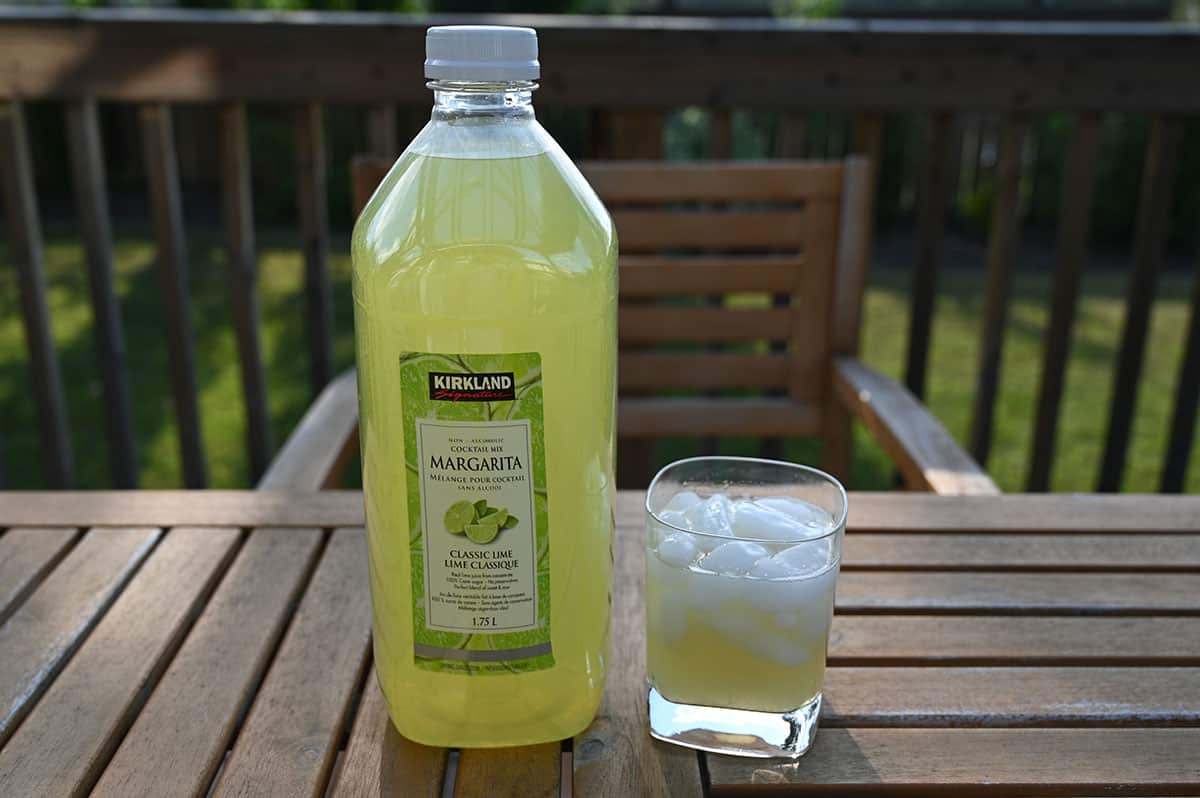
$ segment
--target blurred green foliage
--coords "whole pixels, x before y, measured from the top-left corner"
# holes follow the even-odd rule
[[[1101,250],[1129,247],[1133,237],[1150,119],[1141,114],[1111,113],[1103,116],[1092,211],[1092,244]],[[1032,229],[1052,232],[1057,226],[1062,203],[1074,199],[1061,196],[1061,183],[1075,121],[1071,113],[1034,114],[1027,139],[1021,192],[1023,221]],[[881,225],[910,225],[915,218],[920,174],[925,158],[925,115],[905,112],[886,115],[877,209]],[[993,177],[998,120],[990,119],[977,175],[971,136],[965,136],[960,178],[950,219],[959,232],[981,240],[986,237],[994,192]],[[1200,119],[1187,122],[1175,172],[1175,196],[1171,211],[1169,247],[1176,252],[1191,253],[1200,242]],[[711,113],[691,106],[668,114],[663,147],[669,160],[693,160],[708,157]],[[733,113],[734,158],[769,158],[774,154],[780,113],[740,110]],[[806,157],[841,158],[851,141],[852,114],[813,111],[805,116]]]
[[[397,12],[406,13],[566,13],[579,11],[584,0],[180,0],[179,5],[185,7],[215,9],[224,8],[243,9]]]
[[[1123,247],[1132,242],[1150,121],[1144,114],[1110,113],[1103,116],[1092,211],[1092,243],[1101,248]],[[1036,228],[1055,228],[1062,202],[1072,199],[1061,197],[1061,183],[1074,123],[1073,115],[1057,113],[1036,116],[1026,151],[1026,166],[1022,187],[1026,222]],[[1185,125],[1184,138],[1175,171],[1175,195],[1171,211],[1169,247],[1189,253],[1197,245],[1200,216],[1200,124],[1193,120]],[[985,170],[977,186],[960,190],[956,206],[957,217],[965,231],[981,236],[986,233],[990,216],[993,191],[992,173]],[[885,172],[890,167],[885,157]]]
[[[1173,17],[1177,20],[1191,22],[1200,22],[1200,0],[1177,0]]]
[[[807,18],[828,18],[837,17],[842,5],[842,0],[772,0],[771,7],[774,16],[802,17]]]

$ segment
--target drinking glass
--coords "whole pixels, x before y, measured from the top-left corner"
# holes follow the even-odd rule
[[[808,466],[762,459],[735,457],[702,457],[676,461],[660,471],[649,486],[646,503],[646,593],[649,726],[653,737],[712,752],[759,757],[799,757],[812,745],[821,705],[823,677],[847,512],[846,491],[834,477]]]

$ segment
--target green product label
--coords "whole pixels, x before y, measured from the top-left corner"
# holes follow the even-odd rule
[[[541,361],[539,353],[468,355],[409,352],[400,357],[412,572],[414,663],[428,670],[474,674],[496,674],[542,670],[555,664],[551,648],[548,501],[546,488]]]

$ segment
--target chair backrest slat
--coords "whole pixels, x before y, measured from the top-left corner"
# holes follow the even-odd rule
[[[816,162],[781,161],[684,163],[591,161],[583,165],[588,181],[605,201],[614,205],[633,204],[656,204],[680,202],[709,202],[722,203],[746,201],[779,203],[838,197],[842,190],[840,165]]]
[[[628,255],[620,257],[620,293],[623,298],[649,298],[694,293],[705,295],[725,294],[732,292],[764,292],[774,294],[789,294],[796,289],[803,260],[801,255],[732,256],[704,255],[685,257]]]
[[[619,310],[619,328],[621,341],[628,343],[652,343],[673,341],[694,342],[723,342],[777,340],[786,340],[791,336],[793,328],[792,312],[785,308],[730,310],[720,307],[626,306]]]
[[[671,209],[629,210],[617,208],[611,212],[619,234],[621,249],[625,252],[650,252],[673,249],[700,250],[758,250],[778,248],[799,251],[806,236],[804,213],[798,210],[730,211],[701,210],[686,212]]]
[[[663,352],[622,351],[618,363],[618,380],[622,392],[658,392],[671,389],[785,389],[789,384],[790,359],[784,354],[746,354],[702,351],[696,354]]]
[[[623,397],[619,407],[620,424],[625,444],[652,443],[653,438],[664,436],[726,436],[759,437],[766,439],[817,435],[821,433],[820,413],[815,407],[778,398],[748,398],[738,400],[737,412],[732,412],[728,400],[699,397],[665,398]],[[624,472],[626,462],[618,461],[618,467]]]

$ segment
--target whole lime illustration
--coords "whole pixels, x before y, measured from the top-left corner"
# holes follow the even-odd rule
[[[446,529],[453,534],[464,534],[466,527],[475,521],[475,508],[470,501],[463,500],[454,503],[446,510],[444,521]]]

